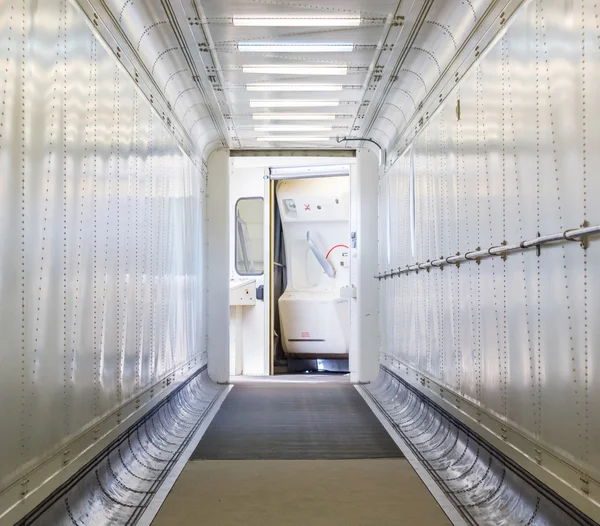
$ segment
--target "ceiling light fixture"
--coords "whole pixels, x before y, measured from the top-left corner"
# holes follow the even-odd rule
[[[272,180],[279,180],[304,178],[330,177],[350,176],[351,164],[345,164],[341,165],[332,164],[330,165],[326,164],[324,165],[298,166],[286,167],[273,167],[269,168],[269,178]]]
[[[255,120],[276,120],[299,121],[310,121],[333,120],[336,118],[335,114],[315,113],[256,113],[251,116]]]
[[[291,108],[297,107],[298,108],[323,107],[335,107],[339,106],[339,100],[294,100],[276,99],[270,100],[266,99],[264,100],[250,100],[249,103],[251,108],[267,107],[282,108],[288,107]]]
[[[318,92],[335,91],[341,91],[344,87],[340,84],[300,84],[268,83],[253,83],[245,85],[248,91],[274,91],[297,92],[310,92],[314,91]]]
[[[328,65],[313,65],[309,66],[297,65],[270,65],[243,65],[241,70],[245,73],[272,74],[303,75],[346,75],[348,72],[348,67],[345,65],[338,65],[334,66]]]
[[[294,131],[311,132],[328,132],[332,131],[332,127],[330,126],[300,125],[267,125],[263,126],[257,126],[253,129],[258,132],[276,132],[281,131],[290,132]]]
[[[266,137],[257,137],[257,140],[263,142],[324,142],[332,140],[330,137],[304,136],[268,136]]]
[[[339,52],[352,52],[354,48],[353,44],[290,44],[286,43],[276,44],[238,43],[238,51],[243,52],[252,52],[265,53],[278,52],[301,53],[326,52],[336,53]]]
[[[233,26],[274,27],[358,27],[361,22],[360,16],[350,16],[346,17],[233,17]]]

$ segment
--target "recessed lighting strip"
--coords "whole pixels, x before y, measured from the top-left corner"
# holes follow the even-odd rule
[[[333,120],[336,118],[336,114],[314,113],[254,113],[251,117],[255,120],[275,120],[298,121],[320,121]]]
[[[254,127],[254,131],[261,132],[277,132],[281,131],[288,132],[329,132],[333,130],[331,126],[299,125],[266,125],[264,126],[258,126]]]
[[[361,24],[361,20],[360,16],[349,16],[347,17],[233,17],[233,22],[234,26],[267,27],[357,27]]]
[[[277,83],[251,83],[246,85],[247,91],[271,91],[294,92],[325,92],[340,91],[344,88],[341,84],[307,84]]]
[[[348,67],[345,65],[313,65],[309,66],[295,65],[267,65],[243,65],[241,70],[245,73],[268,74],[306,75],[347,75],[348,71]]]
[[[264,100],[250,100],[249,103],[251,108],[267,107],[273,107],[275,108],[280,107],[299,108],[322,107],[339,107],[339,100],[296,100],[274,99],[272,100],[266,99]]]
[[[289,44],[285,43],[279,44],[268,44],[242,43],[238,43],[238,51],[243,52],[269,53],[276,52],[303,53],[326,52],[336,53],[339,52],[352,52],[354,48],[353,44]]]
[[[264,142],[324,142],[332,140],[330,137],[310,136],[268,136],[266,137],[257,137],[257,141]]]

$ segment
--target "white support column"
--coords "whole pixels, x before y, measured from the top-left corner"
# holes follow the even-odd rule
[[[240,305],[230,306],[230,375],[241,375],[243,368],[243,350],[244,346],[243,333],[244,307]]]
[[[224,383],[229,381],[229,354],[230,350],[229,331],[230,310],[229,305],[229,249],[229,152],[225,150],[216,150],[208,157],[207,198],[206,197],[208,222],[207,229],[208,249],[207,256],[208,262],[207,281],[206,285],[207,295],[208,330],[208,372],[211,379],[217,382]]]
[[[351,240],[351,283],[356,289],[356,298],[351,299],[351,328],[350,359],[351,381],[355,383],[366,383],[374,380],[378,373],[379,329],[379,302],[378,297],[379,281],[374,278],[378,269],[378,197],[379,161],[377,154],[369,150],[362,148],[357,150],[357,163],[351,174],[351,231],[356,237]]]

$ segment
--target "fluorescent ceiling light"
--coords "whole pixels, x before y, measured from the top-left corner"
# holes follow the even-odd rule
[[[339,106],[339,100],[292,100],[278,99],[270,100],[250,100],[250,107],[254,108],[263,107],[291,107],[289,108],[297,107],[301,108],[303,107],[307,108],[312,107],[335,107]]]
[[[296,167],[273,167],[269,169],[269,177],[272,180],[325,177],[346,176],[350,176],[350,164],[346,164],[344,165],[323,165]]]
[[[234,26],[245,26],[282,27],[356,27],[360,25],[361,21],[360,16],[349,16],[347,17],[255,17],[233,17],[233,22]]]
[[[313,65],[309,66],[299,65],[270,65],[243,65],[241,70],[245,73],[272,74],[303,75],[346,75],[348,72],[348,67],[345,65],[338,65],[334,66],[328,65]]]
[[[238,43],[238,50],[241,52],[257,52],[261,53],[282,52],[300,53],[323,52],[352,52],[354,47],[353,44],[296,44],[280,43],[276,44]]]
[[[263,142],[326,142],[332,139],[329,137],[305,136],[269,136],[265,137],[257,137],[257,140]]]
[[[315,113],[311,114],[312,113],[256,113],[252,115],[254,120],[277,120],[300,121],[309,121],[332,120],[336,118],[334,114]]]
[[[325,91],[341,91],[344,87],[340,84],[295,84],[273,83],[253,83],[245,85],[248,91],[279,91],[300,92],[304,91],[307,92],[318,91],[316,92]]]
[[[294,131],[313,132],[318,131],[331,131],[333,127],[329,126],[307,125],[267,125],[263,126],[257,126],[253,129],[258,132],[270,132],[285,131],[289,132]]]
[[[327,164],[325,165],[301,166],[295,166],[271,167],[269,171],[271,175],[295,175],[307,173],[314,174],[333,173],[349,175],[350,169],[350,164]]]

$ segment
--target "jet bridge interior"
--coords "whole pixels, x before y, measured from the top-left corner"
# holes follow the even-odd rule
[[[211,0],[0,0],[0,525],[323,524],[592,525],[600,522],[600,215],[594,196],[600,195],[600,45],[600,9],[594,0],[329,0],[319,2]],[[280,358],[347,359],[346,374],[279,374]]]

